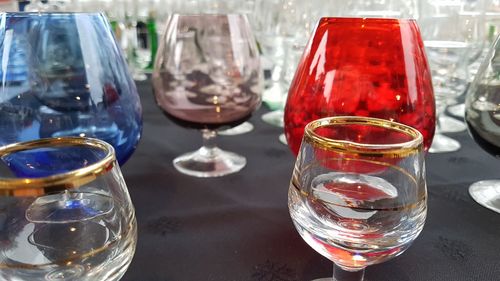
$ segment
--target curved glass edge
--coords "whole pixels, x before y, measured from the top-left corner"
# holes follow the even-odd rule
[[[377,118],[352,116],[337,116],[324,118],[313,121],[305,126],[304,141],[306,141],[314,146],[341,152],[356,153],[373,156],[396,155],[400,157],[418,153],[423,150],[423,136],[418,130],[406,125],[396,122]],[[410,136],[412,140],[405,142],[389,144],[366,144],[349,141],[332,139],[316,134],[315,130],[322,127],[331,127],[337,125],[356,125],[366,125],[384,128],[402,133]]]
[[[70,146],[84,146],[101,149],[107,153],[101,160],[88,166],[84,167],[60,174],[38,178],[0,178],[0,195],[4,195],[7,190],[7,195],[11,195],[14,190],[25,190],[52,189],[57,190],[74,188],[90,182],[94,180],[99,176],[106,173],[116,166],[116,161],[115,154],[113,146],[101,140],[89,138],[77,137],[62,137],[58,138],[48,138],[31,141],[12,144],[0,147],[0,157],[13,153],[34,149]]]

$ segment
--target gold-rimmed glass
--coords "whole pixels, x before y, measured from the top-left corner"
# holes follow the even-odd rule
[[[134,209],[111,145],[101,140],[76,137],[63,137],[61,138],[43,139],[0,147],[0,262],[0,279],[22,281],[71,280],[78,281],[103,280],[116,281],[122,277],[131,261],[135,251],[137,236],[137,229]]]
[[[423,138],[419,131],[411,127],[391,121],[367,117],[341,116],[316,120],[306,125],[302,144],[295,165],[290,185],[288,203],[291,217],[300,235],[311,247],[334,263],[333,281],[356,281],[363,280],[365,267],[386,261],[404,252],[417,237],[423,228],[426,216],[426,190],[424,161]]]

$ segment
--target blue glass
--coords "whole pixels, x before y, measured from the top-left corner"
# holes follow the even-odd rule
[[[68,172],[94,164],[105,157],[105,152],[100,149],[81,146],[70,146],[66,147],[48,148],[35,149],[4,155],[1,159],[7,166],[14,176],[20,178],[34,178],[51,176]]]
[[[117,160],[121,164],[125,163],[134,151],[140,138],[142,127],[142,110],[136,87],[130,75],[121,50],[115,40],[109,24],[105,17],[98,13],[0,13],[0,145],[41,138],[67,136],[81,136],[97,138],[112,144],[116,151]],[[21,168],[22,163],[10,163]]]

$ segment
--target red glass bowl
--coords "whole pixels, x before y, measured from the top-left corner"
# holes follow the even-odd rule
[[[424,138],[424,146],[426,150],[430,147],[435,129],[435,104],[431,78],[423,43],[416,21],[403,19],[347,18],[321,18],[302,56],[290,88],[285,109],[285,132],[289,146],[296,155],[300,147],[305,125],[316,119],[332,116],[369,116],[399,122],[415,128],[421,132]]]

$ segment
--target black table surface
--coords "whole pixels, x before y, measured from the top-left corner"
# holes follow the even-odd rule
[[[156,106],[149,82],[138,83],[144,114],[144,127],[142,139],[135,153],[122,169],[136,210],[138,225],[138,243],[135,256],[122,281],[300,281],[331,276],[332,264],[309,247],[301,238],[292,224],[287,207],[287,191],[295,158],[288,148],[277,140],[282,129],[264,123],[260,117],[267,111],[263,106],[249,121],[256,127],[251,133],[235,136],[220,136],[217,140],[219,147],[247,156],[247,166],[238,173],[218,178],[201,179],[179,174],[172,165],[172,160],[180,154],[197,149],[201,144],[201,134],[197,131],[178,127],[167,119]],[[428,215],[424,230],[410,248],[400,256],[384,263],[367,268],[365,278],[369,281],[431,281],[500,280],[500,215],[475,203],[468,194],[468,186],[477,180],[500,178],[500,162],[481,150],[467,134],[467,132],[449,135],[460,141],[462,148],[459,152],[427,155]]]

